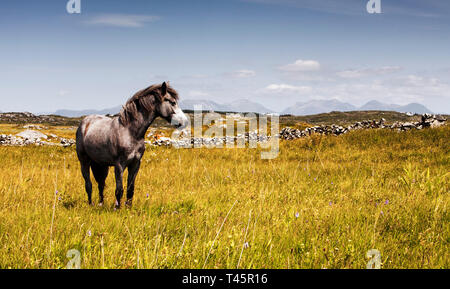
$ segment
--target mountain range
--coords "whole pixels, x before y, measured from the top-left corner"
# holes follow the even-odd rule
[[[313,100],[306,102],[298,102],[280,112],[281,114],[304,115],[309,115],[336,111],[375,110],[386,111],[409,112],[421,114],[426,113],[433,113],[423,105],[418,103],[412,103],[405,105],[388,104],[373,100],[368,102],[360,107],[334,99],[330,100]],[[270,113],[275,112],[258,103],[245,99],[241,99],[223,104],[218,103],[210,100],[198,99],[188,99],[180,101],[180,107],[184,110],[194,110],[194,105],[202,105],[202,111],[218,111],[241,112]],[[101,110],[58,110],[50,114],[72,117],[76,117],[93,114],[116,114],[121,110],[121,105],[107,109]]]
[[[308,115],[322,113],[327,113],[333,111],[367,111],[369,110],[386,111],[409,112],[421,114],[426,113],[433,113],[423,105],[418,103],[412,103],[405,105],[388,104],[384,103],[374,100],[368,102],[360,107],[334,99],[331,100],[314,100],[306,102],[298,102],[282,111],[282,114],[303,115]]]

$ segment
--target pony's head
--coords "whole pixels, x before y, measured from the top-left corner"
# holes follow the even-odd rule
[[[187,126],[190,121],[179,107],[178,102],[179,99],[176,90],[170,87],[168,83],[164,82],[160,84],[153,85],[136,93],[133,97],[130,98],[124,106],[119,115],[119,119],[123,125],[128,125],[134,120],[145,118],[150,116],[157,117],[159,116],[165,119],[177,128],[183,128]]]
[[[178,104],[179,97],[176,91],[172,88],[166,82],[162,82],[160,89],[160,100],[155,109],[158,115],[165,119],[173,125],[178,128],[183,128],[187,126],[189,121],[187,117],[180,108]]]

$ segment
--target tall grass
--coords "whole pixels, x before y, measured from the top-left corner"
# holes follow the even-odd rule
[[[106,207],[89,207],[74,148],[44,147],[0,147],[0,268],[65,268],[68,261],[66,254],[71,248],[81,251],[81,268],[363,268],[367,265],[366,252],[372,248],[381,251],[382,268],[449,268],[449,149],[450,131],[448,127],[400,133],[386,130],[355,131],[340,137],[313,137],[281,143],[279,157],[273,160],[261,160],[259,149],[185,149],[147,148],[137,180],[133,208],[114,211],[114,176],[111,168],[105,193]],[[94,201],[98,200],[95,189]]]

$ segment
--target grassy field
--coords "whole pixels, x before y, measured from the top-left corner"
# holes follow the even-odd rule
[[[382,268],[449,268],[450,218],[449,214],[450,128],[446,126],[441,128],[399,133],[387,130],[356,131],[339,137],[313,137],[280,143],[280,155],[275,160],[260,160],[260,149],[185,149],[147,148],[137,180],[133,208],[114,211],[114,178],[111,168],[105,193],[106,207],[89,207],[74,147],[0,147],[0,268],[65,268],[69,259],[66,255],[71,248],[81,251],[81,268],[365,268],[367,263],[366,252],[372,248],[381,251]],[[95,189],[94,201],[98,200]]]

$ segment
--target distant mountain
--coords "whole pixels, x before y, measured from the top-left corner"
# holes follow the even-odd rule
[[[418,103],[412,103],[405,105],[386,104],[375,100],[372,100],[367,103],[359,108],[359,110],[375,110],[405,112],[411,112],[420,114],[427,113],[432,113],[430,110],[423,105]]]
[[[327,113],[333,111],[350,111],[357,110],[364,111],[369,110],[386,111],[407,112],[411,112],[420,114],[427,113],[432,113],[429,109],[422,105],[417,103],[409,103],[411,104],[400,106],[402,105],[388,104],[384,103],[374,100],[368,102],[364,105],[359,108],[347,103],[341,102],[335,99],[331,100],[314,100],[307,102],[299,102],[285,109],[281,114],[303,115],[307,115],[323,113]]]
[[[432,114],[433,112],[423,105],[418,103],[410,103],[410,104],[402,106],[401,107],[399,111],[402,112],[411,112],[421,114],[428,113]]]
[[[67,110],[61,109],[51,114],[63,116],[68,117],[77,117],[94,114],[104,115],[109,114],[113,115],[118,113],[121,109],[121,106],[111,108],[102,110]]]
[[[325,113],[333,111],[349,111],[356,110],[356,107],[350,104],[339,101],[335,99],[330,100],[314,100],[307,102],[298,102],[292,106],[287,108],[281,112],[282,114],[303,115],[309,115],[314,114]]]
[[[374,100],[367,102],[367,103],[359,108],[362,110],[381,110],[381,111],[385,110],[390,111],[395,110],[400,107],[399,105],[395,105],[383,103],[375,100]]]
[[[229,107],[228,111],[239,112],[246,112],[265,113],[272,113],[273,111],[269,109],[258,103],[248,100],[244,99],[240,99],[227,104],[228,108]]]
[[[216,111],[221,111],[244,112],[267,113],[274,112],[260,104],[249,100],[243,99],[238,100],[225,104],[220,104],[213,101],[197,99],[190,99],[186,100],[181,100],[180,105],[181,109],[188,110],[194,110],[194,105],[202,105],[202,110],[207,111],[211,110]]]
[[[219,104],[213,101],[200,99],[188,99],[186,100],[181,100],[179,104],[180,108],[183,110],[194,110],[194,106],[199,105],[201,105],[203,111],[211,111],[209,110],[218,111],[227,111],[228,107],[225,105]]]

